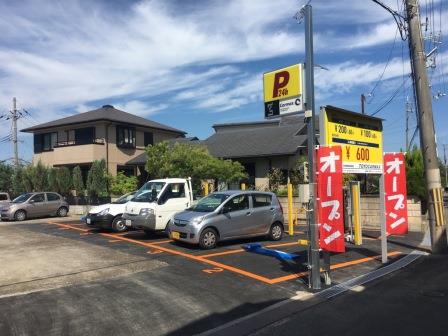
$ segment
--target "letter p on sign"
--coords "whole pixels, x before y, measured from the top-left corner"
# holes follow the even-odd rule
[[[286,95],[281,93],[284,92],[287,94],[288,90],[286,89],[282,89],[286,87],[289,81],[290,75],[288,71],[282,71],[277,73],[276,72],[274,79],[274,83],[272,95],[275,98],[281,96]]]
[[[265,73],[263,77],[264,89],[264,102],[268,102],[297,96],[302,95],[302,64],[297,64],[288,67],[266,73]]]

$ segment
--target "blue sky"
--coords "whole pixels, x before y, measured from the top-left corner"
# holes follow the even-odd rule
[[[263,120],[262,74],[273,69],[304,61],[304,27],[292,18],[305,1],[287,0],[170,1],[166,0],[138,1],[26,0],[0,2],[0,114],[10,110],[12,97],[18,97],[18,107],[26,109],[32,116],[19,120],[19,129],[110,104],[124,110],[183,130],[202,139],[213,133],[213,123]],[[386,151],[397,151],[405,145],[405,103],[407,95],[412,102],[410,80],[401,85],[409,72],[407,41],[402,41],[390,14],[370,0],[313,0],[315,39],[315,63],[328,67],[329,71],[316,69],[316,106],[333,105],[355,111],[360,111],[360,94],[367,94],[367,114],[373,113],[399,88],[399,92],[391,103],[376,115],[385,119],[384,142]],[[445,40],[447,35],[448,4],[446,0],[421,1],[423,19],[428,15],[429,25],[425,35],[441,32]],[[433,94],[447,93],[448,51],[442,43],[435,60],[437,67],[429,70]],[[438,144],[448,143],[447,112],[448,96],[432,100]],[[20,157],[30,160],[32,156],[32,137],[21,132],[19,150]],[[0,153],[0,161],[12,157],[12,144],[2,143]],[[9,134],[11,125],[0,120],[0,138]],[[402,1],[386,0],[386,4],[399,11],[403,10]],[[411,121],[412,131],[416,123],[414,116]],[[428,9],[433,2],[433,16]]]

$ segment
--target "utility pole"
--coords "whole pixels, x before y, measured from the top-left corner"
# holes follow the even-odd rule
[[[19,165],[18,150],[17,128],[17,118],[18,120],[17,112],[16,97],[13,97],[13,101],[12,116],[12,138],[14,153],[14,165],[17,169]]]
[[[407,96],[406,103],[406,108],[405,112],[406,114],[406,148],[405,146],[407,153],[410,149],[409,132],[409,122],[410,116],[412,113],[412,107],[408,100],[408,98]]]
[[[431,240],[431,249],[433,253],[440,253],[446,248],[446,244],[443,226],[438,226],[435,219],[435,205],[432,195],[432,189],[441,189],[441,183],[436,150],[435,131],[432,110],[432,105],[428,79],[426,68],[426,55],[424,51],[419,10],[419,5],[417,0],[405,0],[409,37],[409,46],[413,71],[413,77],[417,103],[420,132],[421,149],[423,154],[426,184],[426,189],[429,203],[428,212],[428,218]]]
[[[364,94],[361,94],[361,112],[364,116],[365,112],[365,106],[366,98]]]
[[[310,243],[311,289],[321,289],[320,268],[320,255],[318,239],[318,226],[316,222],[315,182],[315,173],[314,154],[316,141],[315,136],[315,123],[314,80],[314,64],[313,41],[313,33],[312,6],[308,4],[303,7],[303,11],[305,26],[305,59],[306,101],[306,111],[311,114],[307,116],[308,159],[309,175],[309,185],[310,207],[309,219],[310,221]]]

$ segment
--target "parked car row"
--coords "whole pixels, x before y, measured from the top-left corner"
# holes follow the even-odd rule
[[[62,217],[66,216],[69,210],[69,205],[60,194],[53,192],[33,192],[29,193],[25,193],[10,201],[0,203],[0,216],[1,220],[11,220],[22,221],[31,218],[46,216],[58,216]]]
[[[283,210],[275,194],[269,192],[247,191],[230,191],[214,192],[195,203],[190,179],[179,179],[171,178],[154,180],[145,183],[138,191],[126,194],[111,203],[93,207],[83,219],[88,226],[103,229],[110,229],[116,232],[122,232],[128,229],[140,229],[149,234],[159,231],[165,231],[172,239],[192,244],[197,244],[204,249],[210,249],[215,247],[219,241],[249,237],[266,236],[273,240],[281,240],[284,228]],[[2,220],[13,220],[22,221],[29,218],[52,215],[59,216],[66,216],[69,210],[69,206],[62,196],[53,192],[36,192],[23,194],[11,201],[6,201],[0,204],[0,214]]]
[[[91,227],[104,228],[110,228],[120,233],[126,229],[140,229],[149,234],[159,231],[165,231],[172,239],[198,245],[204,249],[210,249],[215,247],[219,241],[249,237],[262,236],[268,236],[273,240],[280,240],[283,235],[284,226],[283,211],[275,194],[269,192],[247,191],[235,191],[215,192],[203,198],[194,205],[191,183],[190,179],[159,179],[148,182],[134,194],[125,195],[114,203],[93,208],[85,218],[86,224]]]

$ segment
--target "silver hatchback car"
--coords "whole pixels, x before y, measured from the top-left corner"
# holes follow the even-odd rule
[[[267,236],[274,241],[282,239],[284,228],[284,221],[282,208],[275,194],[269,192],[243,191],[232,191],[215,192],[203,198],[196,204],[190,208],[174,215],[168,226],[168,234],[172,239],[199,245],[203,249],[213,249],[219,241],[248,237],[261,236]]]
[[[19,196],[7,204],[1,206],[0,212],[1,220],[11,220],[22,221],[29,218],[36,217],[58,216],[62,217],[66,216],[69,210],[69,205],[60,194],[53,192],[33,192],[29,193],[25,193]]]

